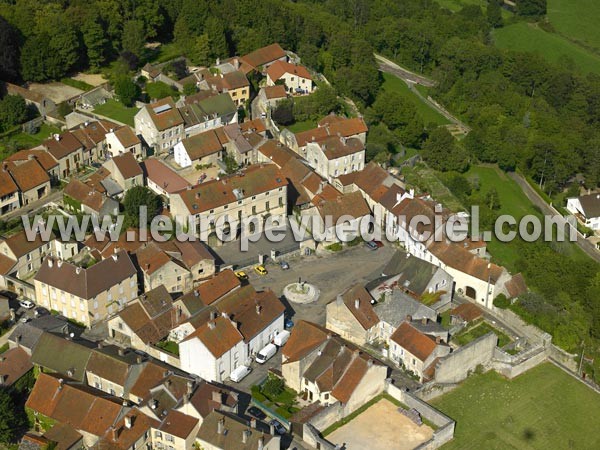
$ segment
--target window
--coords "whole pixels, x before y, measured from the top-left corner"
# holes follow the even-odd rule
[[[228,206],[230,205],[224,205],[223,209],[228,209]]]
[[[162,437],[162,433],[159,431],[155,431],[155,438],[157,438],[161,439]]]
[[[174,437],[172,435],[166,434],[165,435],[165,440],[168,442],[174,442]]]
[[[254,200],[256,199],[256,196],[252,196],[251,199]]]

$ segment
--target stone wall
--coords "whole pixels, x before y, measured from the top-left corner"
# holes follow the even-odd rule
[[[578,355],[571,354],[565,351],[554,345],[551,345],[548,350],[548,357],[555,361],[561,365],[574,372],[577,372],[578,369],[577,358]]]
[[[410,393],[400,389],[389,382],[386,385],[386,393],[408,407],[416,409],[424,419],[434,424],[437,428],[434,432],[432,438],[428,441],[420,445],[417,449],[422,450],[429,450],[436,449],[453,439],[455,425],[455,421],[450,418],[422,400]]]
[[[456,350],[452,353],[439,360],[436,366],[435,377],[436,383],[456,383],[463,380],[479,365],[484,365],[489,363],[492,359],[497,342],[497,337],[492,331],[485,335]]]
[[[491,365],[492,368],[502,375],[510,379],[511,379],[519,375],[536,366],[546,360],[547,356],[546,349],[541,346],[537,346],[526,352],[516,355],[509,355],[496,348],[496,356]]]
[[[515,333],[515,334],[526,337],[531,344],[539,344],[545,346],[549,346],[553,337],[549,334],[532,325],[528,324],[515,313],[513,311],[506,309],[502,309],[494,307],[493,310],[493,315],[501,321]]]

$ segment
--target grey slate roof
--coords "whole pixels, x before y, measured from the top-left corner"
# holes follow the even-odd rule
[[[391,294],[385,300],[374,305],[374,310],[379,318],[396,328],[405,320],[407,316],[411,316],[415,320],[419,320],[423,318],[428,318],[435,322],[437,315],[436,311],[428,307],[411,297],[407,294],[398,289],[394,289]]]
[[[89,359],[91,355],[93,343],[80,340],[76,342],[72,340],[68,340],[48,332],[44,332],[38,341],[32,354],[32,362],[42,367],[61,374],[78,381],[83,381],[85,377],[85,370]],[[83,345],[84,343],[91,347]]]

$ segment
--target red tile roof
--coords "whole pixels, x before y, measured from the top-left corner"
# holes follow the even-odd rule
[[[20,347],[10,349],[1,355],[0,356],[0,384],[4,386],[10,386],[18,380],[34,367],[30,357],[24,349]]]
[[[230,268],[222,271],[210,279],[200,284],[196,290],[197,291],[202,302],[206,305],[210,305],[219,299],[241,286],[241,282]]]
[[[428,246],[428,250],[441,261],[448,266],[479,279],[485,281],[489,280],[494,284],[499,280],[504,270],[502,267],[498,266],[471,253],[460,244],[441,242],[434,242]]]
[[[15,193],[17,193],[19,190],[16,184],[10,175],[8,171],[8,165],[3,165],[0,171],[0,197],[1,197]]]
[[[194,430],[199,424],[199,420],[198,419],[175,410],[171,410],[165,418],[159,428],[162,432],[184,439],[187,439]]]
[[[14,162],[25,161],[31,158],[35,158],[46,171],[49,171],[58,165],[58,163],[50,153],[44,149],[30,149],[28,150],[21,150],[9,156],[5,161],[10,161]]]
[[[455,308],[451,311],[451,315],[459,317],[467,322],[471,322],[483,316],[483,312],[481,308],[476,305],[467,302],[462,304]]]
[[[195,339],[200,340],[208,350],[215,358],[219,358],[239,343],[243,341],[243,337],[234,324],[229,319],[219,316],[217,318],[201,325],[191,334],[185,338],[182,342],[186,342]]]
[[[131,147],[141,143],[139,138],[133,131],[129,126],[123,126],[114,131],[115,136],[119,141],[125,148]]]
[[[217,130],[209,130],[182,140],[181,142],[185,149],[191,161],[197,160],[218,152],[224,150],[224,145],[227,141],[222,141],[216,131]]]
[[[58,161],[64,158],[80,149],[84,149],[82,143],[77,139],[73,133],[68,131],[58,135],[58,140],[53,137],[44,141],[42,145],[47,148],[49,153]]]
[[[171,97],[168,97],[157,101],[146,106],[146,108],[153,123],[158,131],[166,130],[183,124],[184,120]]]
[[[240,57],[240,61],[254,69],[258,68],[263,65],[271,63],[279,59],[286,57],[286,53],[285,52],[278,43],[276,43],[256,50],[244,56]],[[246,74],[250,70],[245,70]]]
[[[351,313],[365,330],[368,330],[379,323],[379,319],[371,304],[372,297],[362,285],[355,285],[342,294],[342,298],[345,305]]]
[[[401,347],[420,360],[425,361],[433,352],[437,345],[434,339],[420,332],[407,322],[403,322],[389,338]]]
[[[159,160],[154,158],[149,158],[142,163],[142,167],[147,178],[162,188],[168,193],[171,194],[187,188],[190,184],[182,177]]]
[[[275,99],[285,98],[287,97],[287,93],[284,85],[276,85],[274,86],[267,86],[263,88],[265,93],[266,98],[270,100]]]
[[[284,74],[288,73],[303,78],[313,80],[308,70],[303,66],[290,63],[282,61],[276,61],[268,67],[266,72],[270,79],[275,82],[281,78]]]
[[[116,156],[112,158],[115,165],[125,179],[133,178],[137,176],[143,175],[142,169],[133,154],[129,152],[126,152],[120,155]]]
[[[292,329],[290,337],[282,349],[282,353],[285,357],[287,362],[292,362],[300,360],[311,352],[317,347],[327,340],[328,337],[334,334],[325,328],[310,322],[300,320]]]
[[[51,181],[47,173],[36,159],[20,163],[16,163],[10,162],[8,170],[19,188],[22,192],[26,192],[33,189]]]

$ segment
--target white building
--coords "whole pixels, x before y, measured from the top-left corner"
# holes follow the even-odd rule
[[[312,78],[306,67],[283,61],[276,61],[268,67],[266,71],[267,77],[267,86],[273,86],[279,81],[283,81],[288,92],[292,94],[310,94],[314,89]]]
[[[589,228],[595,231],[600,231],[600,193],[597,194],[591,194],[573,198],[569,198],[567,202],[567,210],[576,216],[579,221]]]

